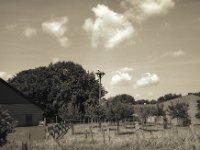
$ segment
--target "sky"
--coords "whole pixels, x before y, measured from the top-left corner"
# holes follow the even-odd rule
[[[22,70],[33,69],[40,66],[46,66],[51,63],[55,63],[59,61],[72,61],[81,65],[87,70],[95,72],[98,69],[106,73],[102,80],[102,84],[108,92],[107,97],[124,93],[132,95],[137,99],[141,99],[145,98],[152,99],[157,99],[158,97],[168,93],[186,94],[189,92],[200,92],[200,1],[198,0],[55,0],[0,0],[0,77],[6,80]]]

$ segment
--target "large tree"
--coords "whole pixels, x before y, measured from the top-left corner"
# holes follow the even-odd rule
[[[9,80],[9,83],[23,93],[31,98],[32,101],[37,104],[44,108],[46,117],[47,116],[53,115],[59,112],[58,110],[64,106],[70,105],[71,107],[78,108],[78,113],[85,113],[85,109],[84,104],[86,101],[90,101],[92,99],[98,103],[98,80],[95,79],[95,74],[93,73],[86,72],[81,65],[70,62],[59,62],[55,64],[51,64],[46,67],[40,67],[33,69],[26,70],[19,73],[13,78]],[[103,97],[106,90],[102,89],[102,95]]]

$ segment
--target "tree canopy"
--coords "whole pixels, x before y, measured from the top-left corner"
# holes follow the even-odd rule
[[[134,97],[131,96],[126,94],[120,94],[122,95],[118,95],[114,97],[109,98],[105,104],[104,102],[103,108],[106,118],[110,120],[120,120],[128,117],[134,113],[134,109],[133,107],[134,101],[135,103]]]
[[[178,125],[183,126],[189,125],[191,122],[189,114],[188,115],[189,104],[184,102],[176,102],[178,103],[173,104],[175,103],[171,103],[168,107],[168,111],[167,109],[169,115],[170,115],[172,119],[176,118],[177,120]]]
[[[158,104],[159,102],[163,102],[177,98],[182,97],[182,95],[180,94],[174,94],[171,93],[167,94],[158,98],[157,100]]]
[[[98,89],[99,87],[98,80],[95,79],[95,75],[93,72],[89,73],[80,65],[72,62],[59,62],[55,64],[51,64],[46,67],[40,67],[33,69],[26,70],[18,73],[16,76],[9,80],[9,83],[23,93],[29,97],[30,97],[33,102],[41,106],[45,111],[45,116],[49,116],[58,113],[60,108],[69,104],[72,107],[77,108],[78,113],[85,113],[85,103],[98,103]],[[102,87],[102,96],[104,96],[106,91]]]

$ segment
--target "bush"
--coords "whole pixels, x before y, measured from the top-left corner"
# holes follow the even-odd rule
[[[0,146],[4,145],[6,142],[7,141],[6,138],[9,132],[10,134],[13,130],[15,126],[15,122],[12,117],[11,117],[7,111],[0,111]]]
[[[182,126],[189,126],[191,124],[191,120],[188,116],[188,118],[183,118],[182,122]]]

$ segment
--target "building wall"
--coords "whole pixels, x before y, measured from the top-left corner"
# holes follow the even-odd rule
[[[17,127],[18,126],[23,126],[34,125],[38,125],[39,121],[41,121],[43,118],[42,113],[43,115],[43,113],[40,108],[39,109],[36,105],[32,104],[1,104],[1,105],[0,109],[5,110],[7,110],[10,115],[17,121],[18,121]],[[26,114],[28,114],[32,115],[32,124],[28,124],[26,121]]]

